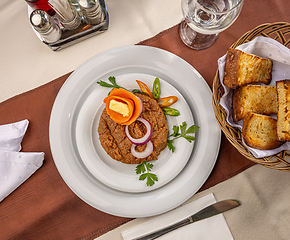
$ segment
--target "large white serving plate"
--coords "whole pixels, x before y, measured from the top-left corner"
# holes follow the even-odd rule
[[[106,185],[114,189],[126,192],[144,192],[156,189],[166,184],[178,175],[187,163],[192,152],[194,142],[190,143],[185,138],[180,138],[174,141],[175,151],[173,153],[167,148],[161,152],[157,161],[150,161],[154,166],[152,170],[158,176],[158,180],[153,186],[149,187],[146,185],[146,181],[140,181],[138,176],[135,172],[136,164],[126,164],[113,160],[105,151],[102,147],[99,140],[98,130],[99,120],[104,108],[103,99],[107,97],[112,88],[108,88],[100,87],[97,83],[90,86],[95,89],[88,95],[79,112],[76,125],[76,138],[77,148],[82,160],[86,167],[94,177]],[[193,117],[190,109],[184,98],[175,88],[165,81],[160,78],[161,86],[161,97],[178,96],[178,101],[172,106],[180,111],[180,115],[176,117],[172,116],[167,116],[167,121],[170,133],[173,133],[172,129],[173,125],[180,125],[184,120],[190,126],[194,124]],[[116,76],[116,80],[117,84],[130,90],[139,89],[138,85],[135,80],[139,80],[151,87],[156,77],[148,74],[139,74],[133,73]]]
[[[171,53],[160,49],[146,46],[128,46],[108,50],[91,58],[74,71],[61,88],[55,101],[51,114],[49,135],[52,154],[59,172],[66,183],[77,196],[93,207],[110,214],[125,217],[144,217],[156,215],[170,210],[178,206],[195,194],[207,179],[213,168],[219,152],[221,132],[215,118],[212,106],[212,94],[210,88],[199,73],[190,65],[182,59]],[[105,80],[110,76],[117,76],[134,73],[157,76],[166,81],[180,92],[190,107],[195,124],[200,127],[196,135],[196,139],[193,151],[185,167],[175,178],[165,185],[152,191],[137,193],[129,193],[116,190],[105,185],[95,178],[85,166],[79,154],[75,138],[77,119],[83,105],[97,81],[101,79]]]

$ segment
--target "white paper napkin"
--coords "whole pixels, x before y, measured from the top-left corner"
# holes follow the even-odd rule
[[[44,155],[43,151],[39,153],[23,152],[19,152],[21,148],[21,142],[26,131],[28,126],[28,120],[24,120],[19,122],[3,125],[0,126],[0,202],[12,192],[33,174],[38,168],[42,166]]]
[[[192,239],[205,240],[211,239],[220,240],[233,240],[233,238],[223,215],[224,214],[218,214],[218,215],[205,219],[199,221],[180,228],[175,230],[160,237],[157,239],[164,240]],[[204,197],[173,210],[164,214],[158,216],[148,221],[128,230],[121,233],[124,240],[128,240],[156,230],[175,223],[184,219],[193,214],[197,212],[203,208],[217,202],[213,194],[209,194]]]
[[[275,86],[278,80],[290,79],[290,49],[289,49],[275,40],[270,38],[258,36],[253,40],[247,43],[238,46],[237,49],[247,53],[255,54],[255,55],[273,60],[272,82],[269,84]],[[239,121],[237,124],[233,122],[232,113],[232,92],[234,91],[223,84],[224,70],[226,58],[226,54],[224,56],[218,59],[219,73],[220,79],[225,91],[225,93],[222,97],[220,101],[221,106],[226,110],[227,114],[227,121],[231,126],[239,128],[242,132],[243,121]],[[246,145],[244,141],[243,142],[248,149],[256,158],[260,158],[269,156],[277,153],[283,150],[290,150],[290,143],[288,142],[284,144],[278,148],[271,150],[260,150],[252,148]]]

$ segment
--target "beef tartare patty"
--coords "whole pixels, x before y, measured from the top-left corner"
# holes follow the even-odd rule
[[[151,140],[154,146],[152,154],[145,158],[137,158],[133,156],[130,149],[132,144],[130,140],[126,137],[125,130],[125,126],[114,122],[107,113],[105,108],[103,111],[100,118],[98,129],[99,137],[101,144],[103,148],[107,153],[110,157],[118,161],[128,164],[138,164],[144,161],[157,160],[160,153],[167,146],[168,126],[163,112],[156,100],[153,99],[146,95],[136,93],[135,95],[141,99],[143,103],[143,108],[142,112],[140,116],[145,119],[151,124],[152,128],[152,133]],[[143,123],[136,121],[129,126],[129,131],[130,135],[134,138],[140,138],[144,136],[146,132],[146,128]],[[142,152],[146,147],[146,145],[140,145],[136,147],[136,151]]]

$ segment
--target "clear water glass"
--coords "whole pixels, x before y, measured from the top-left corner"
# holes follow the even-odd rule
[[[201,50],[209,47],[215,42],[218,37],[218,34],[226,29],[232,25],[239,15],[243,5],[244,0],[182,0],[182,8],[183,14],[185,19],[181,22],[180,29],[180,36],[183,42],[188,46],[194,49]]]

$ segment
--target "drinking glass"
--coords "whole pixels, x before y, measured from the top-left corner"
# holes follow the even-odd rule
[[[239,15],[243,5],[244,0],[182,0],[182,9],[185,20],[181,22],[180,29],[180,36],[183,42],[188,46],[194,49],[201,50],[210,47],[216,40],[218,36],[219,32],[223,31],[229,27],[230,27]]]

